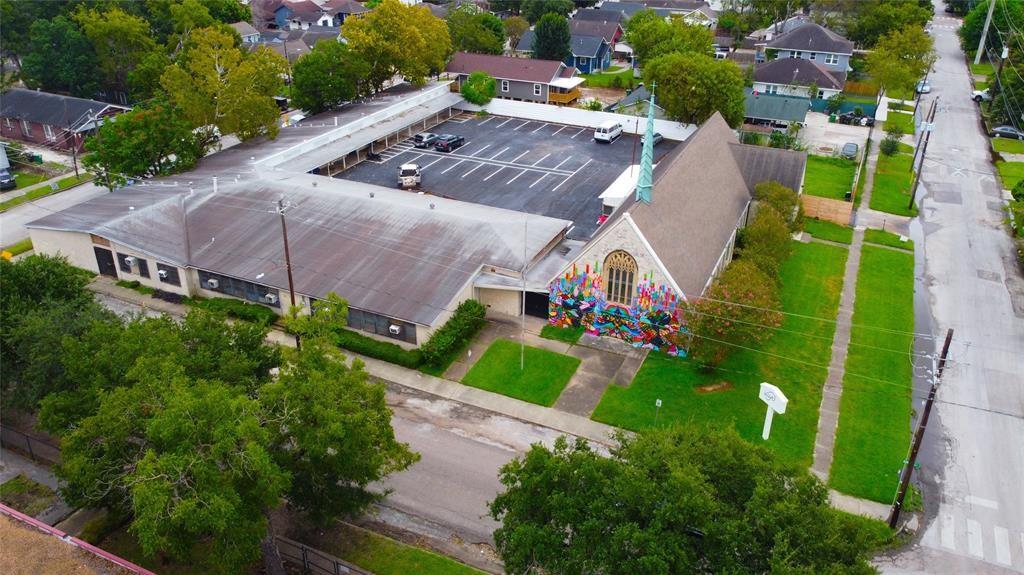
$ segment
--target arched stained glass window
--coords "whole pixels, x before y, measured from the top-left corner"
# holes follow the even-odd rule
[[[637,270],[637,264],[634,258],[625,251],[617,250],[608,255],[604,264],[604,274],[607,284],[607,301],[629,306],[632,302]]]

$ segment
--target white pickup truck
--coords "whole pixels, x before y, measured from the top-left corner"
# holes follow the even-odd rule
[[[399,167],[398,182],[399,188],[404,189],[417,188],[421,182],[421,176],[420,165],[410,163],[408,164],[403,164]]]

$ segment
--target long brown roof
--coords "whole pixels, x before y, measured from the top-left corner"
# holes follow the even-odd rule
[[[482,71],[496,78],[539,83],[548,83],[560,75],[564,63],[558,61],[508,57],[504,56],[459,52],[455,52],[445,71],[452,73],[467,74],[478,71]]]

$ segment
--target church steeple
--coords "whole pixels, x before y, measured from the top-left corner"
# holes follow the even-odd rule
[[[656,83],[652,83],[647,120],[641,157],[640,172],[638,182],[636,188],[636,201],[641,201],[647,203],[651,203],[652,199],[653,177],[653,158],[654,136],[655,132],[654,123],[654,91],[656,87]]]

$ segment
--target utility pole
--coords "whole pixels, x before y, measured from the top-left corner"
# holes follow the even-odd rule
[[[296,306],[296,300],[293,279],[292,269],[285,216],[286,207],[282,197],[277,204],[277,211],[280,217],[282,232],[287,275],[290,295],[290,300],[292,311]],[[296,350],[301,350],[301,343],[299,334],[296,332],[295,337]]]
[[[933,121],[938,99],[937,97],[932,103],[925,129],[926,130],[919,164],[915,175],[910,198],[908,205],[908,210],[912,210],[916,198],[916,194],[921,178],[924,165],[926,151],[930,140],[930,136],[933,130]]]
[[[988,105],[989,112],[991,112],[995,99],[1001,90],[1001,83],[1003,66],[1009,55],[1008,41],[1003,46],[996,76],[996,81],[992,88]],[[1011,31],[1008,37],[1012,39],[1013,32]]]
[[[980,40],[979,41],[979,45],[975,55],[974,64],[979,64],[980,62],[981,56],[984,51],[987,36],[991,22],[996,2],[996,0],[989,0],[989,5]]]
[[[527,242],[528,236],[527,232],[528,226],[528,215],[524,214],[523,258],[522,277],[522,291],[521,314],[521,371],[525,371],[525,333],[526,299],[526,275],[528,266],[527,257]]]
[[[941,379],[953,334],[953,329],[949,328],[947,332],[936,371],[933,375],[931,386],[924,410],[916,431],[909,455],[901,474],[901,482],[888,519],[889,528],[895,530],[906,493],[909,487],[910,480],[935,398],[938,386]]]

